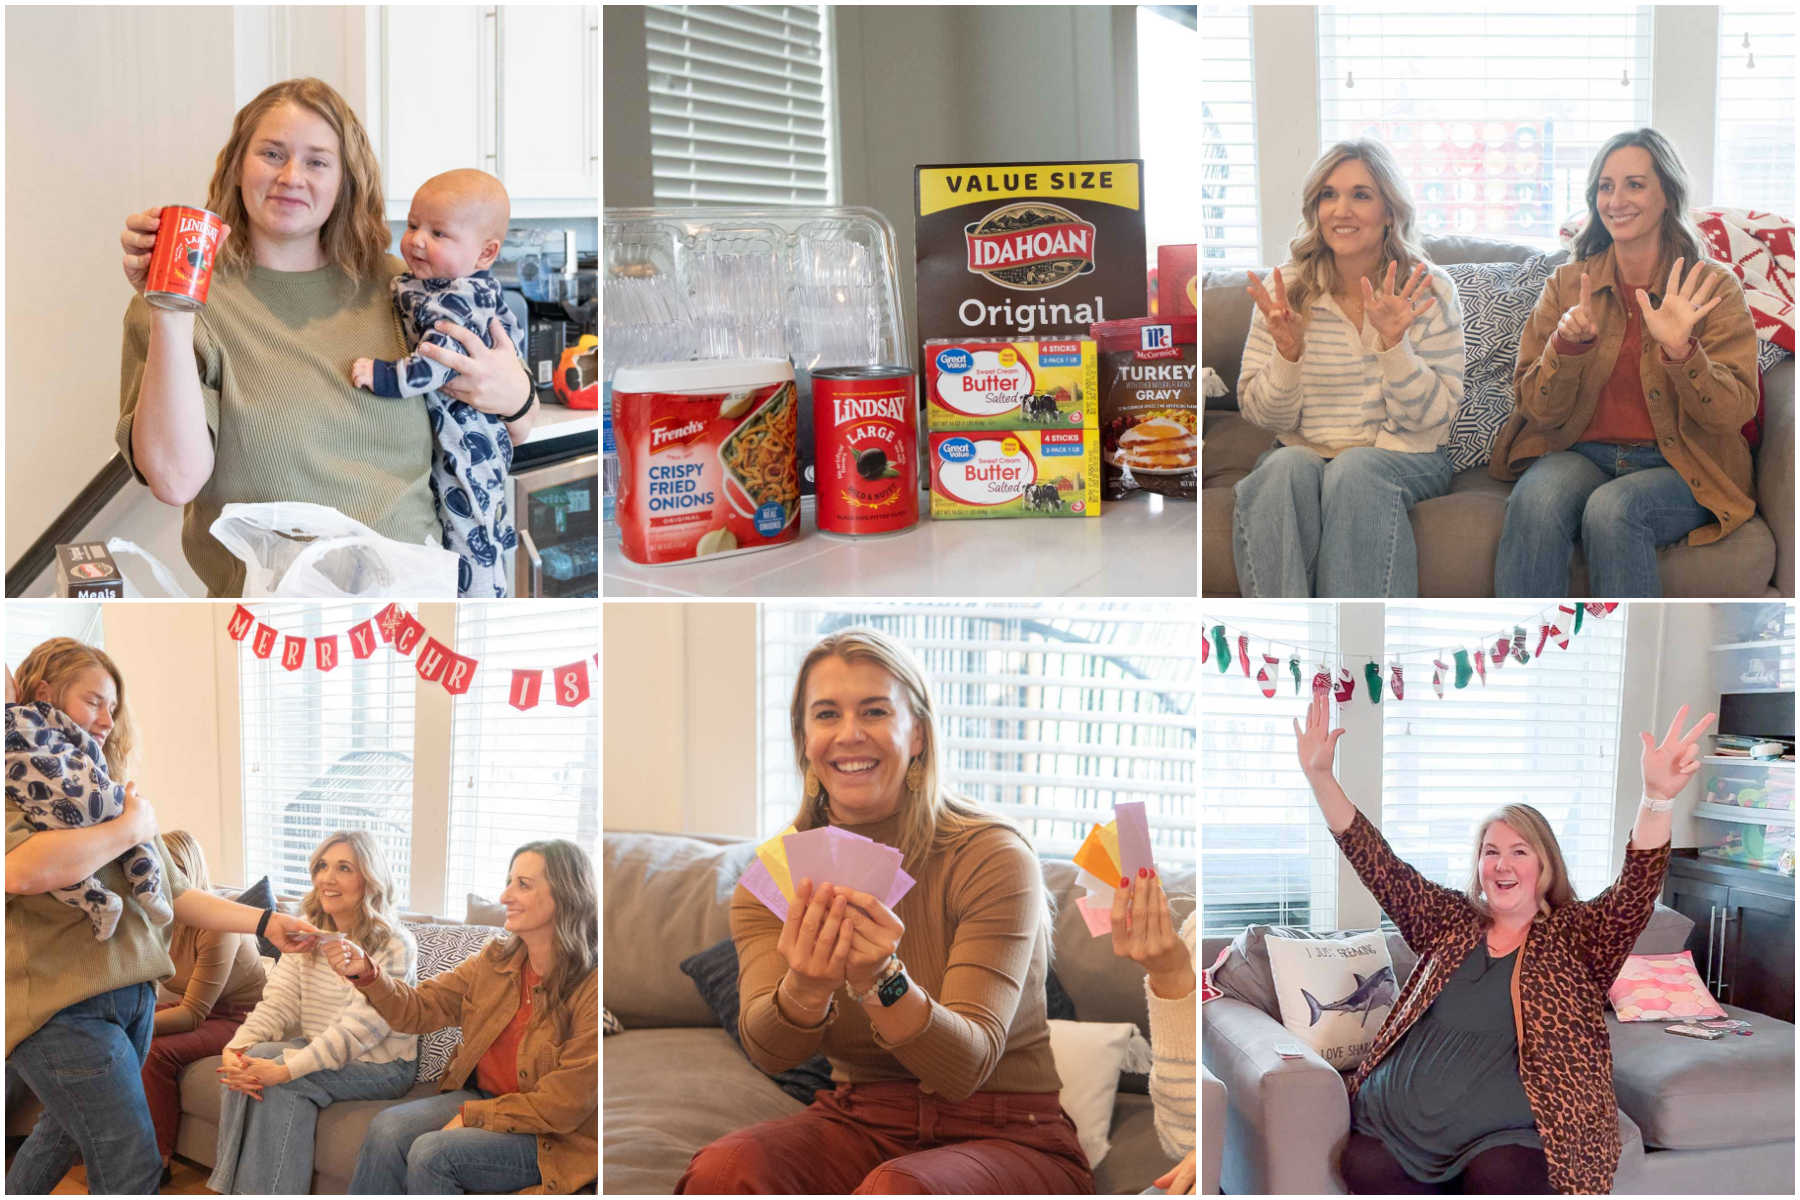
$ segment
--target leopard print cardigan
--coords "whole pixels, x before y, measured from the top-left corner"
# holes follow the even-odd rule
[[[1651,915],[1671,852],[1668,844],[1650,851],[1627,847],[1625,864],[1616,883],[1592,899],[1563,906],[1532,925],[1515,966],[1512,990],[1521,1079],[1542,1140],[1552,1186],[1564,1194],[1609,1192],[1621,1152],[1609,1038],[1603,1015],[1606,994]],[[1342,852],[1420,959],[1349,1086],[1352,1102],[1362,1082],[1436,998],[1466,955],[1483,941],[1487,924],[1462,892],[1429,881],[1398,856],[1360,811],[1349,828],[1336,836]]]

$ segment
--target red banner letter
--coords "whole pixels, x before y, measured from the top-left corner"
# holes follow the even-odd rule
[[[586,660],[555,669],[556,700],[559,706],[573,707],[585,701],[589,693],[589,678]]]
[[[512,675],[512,683],[509,695],[509,704],[522,711],[534,708],[538,703],[542,677],[541,672],[536,670],[513,670]]]
[[[228,623],[227,628],[228,635],[235,641],[243,641],[250,631],[254,623],[254,615],[242,605],[238,605]]]
[[[264,659],[269,658],[274,646],[277,635],[277,631],[266,625],[258,623],[252,642],[253,653],[259,658]]]
[[[392,643],[395,650],[403,656],[410,656],[425,633],[425,628],[412,614],[402,614],[402,620],[397,630],[392,636]]]
[[[317,668],[323,671],[329,671],[337,665],[339,652],[337,637],[333,635],[328,637],[320,637],[315,640],[315,660]]]
[[[296,670],[304,664],[306,641],[305,637],[285,636],[283,643],[282,667],[290,671]]]
[[[446,648],[433,638],[427,638],[424,647],[420,650],[416,664],[416,671],[420,678],[429,681],[437,681],[442,675],[448,661]]]
[[[349,629],[348,634],[354,657],[360,660],[369,658],[375,649],[376,632],[372,621],[365,621]]]
[[[450,653],[448,666],[441,680],[446,691],[454,695],[464,695],[469,688],[476,665],[476,661],[470,658]]]

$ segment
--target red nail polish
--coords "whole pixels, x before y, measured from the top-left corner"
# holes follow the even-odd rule
[[[1149,878],[1156,878],[1156,872],[1153,867],[1148,870]]]
[[[1147,878],[1148,873],[1146,868],[1140,867],[1138,873],[1139,878]]]
[[[1126,888],[1130,886],[1131,882],[1129,877],[1121,877],[1119,885],[1122,888]]]

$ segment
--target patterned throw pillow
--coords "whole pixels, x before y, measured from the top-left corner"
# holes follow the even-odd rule
[[[1357,1067],[1371,1048],[1375,1035],[1392,1010],[1400,991],[1384,934],[1375,932],[1334,940],[1265,938],[1282,1024],[1340,1072]]]
[[[447,925],[407,922],[406,926],[416,939],[419,953],[418,979],[422,982],[452,969],[481,951],[486,944],[497,936],[505,936],[500,930],[487,926]],[[417,1082],[434,1082],[441,1078],[450,1063],[461,1040],[460,1027],[447,1027],[422,1036],[420,1040]]]
[[[1514,407],[1513,378],[1522,330],[1538,302],[1549,274],[1568,257],[1564,251],[1516,262],[1460,263],[1443,266],[1457,287],[1464,318],[1465,366],[1463,401],[1453,421],[1447,451],[1454,471],[1486,466],[1494,439]]]
[[[1726,1016],[1698,974],[1689,951],[1674,954],[1631,955],[1607,993],[1620,1021],[1671,1021],[1691,1019],[1718,1019]]]

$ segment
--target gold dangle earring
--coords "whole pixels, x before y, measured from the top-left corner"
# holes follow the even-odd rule
[[[925,783],[925,771],[922,758],[916,756],[909,764],[905,774],[905,783],[909,792],[916,795],[922,791]]]
[[[803,783],[803,795],[809,801],[816,800],[823,790],[822,786],[815,771],[809,762],[806,768]]]

